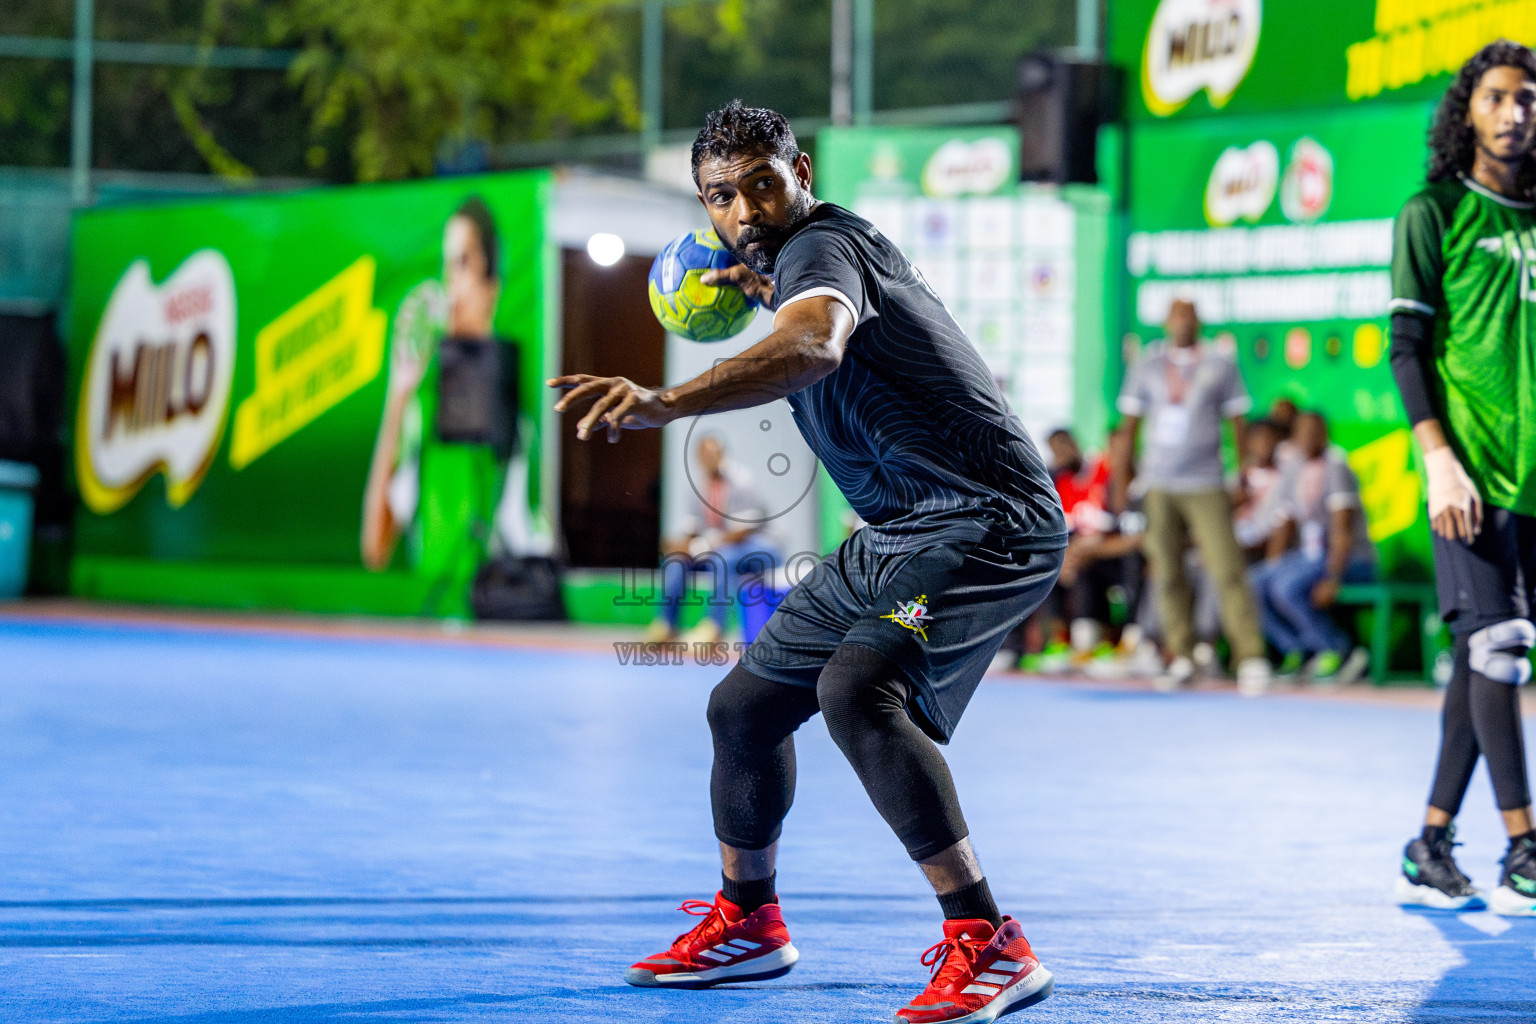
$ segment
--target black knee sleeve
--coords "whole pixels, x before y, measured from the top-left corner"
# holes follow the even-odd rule
[[[851,764],[876,807],[915,860],[926,859],[959,842],[968,832],[948,768],[935,745],[923,734],[906,711],[910,685],[892,662],[872,649],[854,643],[841,645],[821,672],[816,694],[830,734]]]
[[[1486,760],[1498,807],[1503,812],[1530,806],[1531,800],[1523,738],[1519,689],[1501,680],[1491,680],[1474,670],[1470,680],[1470,709],[1479,747]]]
[[[1518,620],[1523,629],[1505,629],[1506,623],[1468,623],[1456,636],[1455,667],[1443,710],[1441,755],[1430,804],[1455,816],[1480,753],[1486,760],[1499,809],[1514,810],[1530,805],[1531,799],[1525,755],[1518,685],[1530,674],[1524,658],[1530,623]]]
[[[1465,635],[1458,635],[1455,640],[1452,676],[1443,699],[1441,745],[1429,804],[1453,817],[1459,812],[1463,798],[1479,757],[1479,751],[1470,708],[1471,674],[1469,663],[1469,646]]]
[[[1499,621],[1479,621],[1468,636],[1470,676],[1470,710],[1478,745],[1487,764],[1499,809],[1509,811],[1529,806],[1531,802],[1523,739],[1519,686],[1529,681],[1532,672],[1526,653],[1536,641],[1536,627],[1526,618],[1504,618]]]
[[[817,711],[814,690],[780,684],[754,675],[738,664],[711,693],[707,713],[715,753],[711,775],[711,802],[717,839],[739,849],[762,849],[779,839],[783,819],[792,805],[795,783],[795,760],[792,734]]]
[[[822,672],[817,685],[818,702],[830,735],[846,755],[853,748],[879,741],[881,732],[896,715],[904,716],[908,691],[906,682],[888,659],[871,649],[859,645],[845,644],[839,648]]]

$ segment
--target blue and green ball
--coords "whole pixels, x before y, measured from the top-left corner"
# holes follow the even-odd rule
[[[738,262],[721,242],[713,229],[688,232],[668,244],[656,258],[650,271],[648,291],[652,310],[665,330],[697,342],[719,341],[738,334],[754,318],[758,303],[733,285],[704,285],[700,279],[707,271],[727,269]]]

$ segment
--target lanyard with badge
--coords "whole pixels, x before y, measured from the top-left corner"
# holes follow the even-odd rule
[[[1187,361],[1187,369],[1177,364],[1184,361],[1176,355],[1177,349],[1169,348],[1165,359],[1164,368],[1167,400],[1157,411],[1151,430],[1151,443],[1161,447],[1180,447],[1188,442],[1191,425],[1190,407],[1186,402],[1192,378],[1197,370],[1200,362],[1198,351],[1193,351]]]

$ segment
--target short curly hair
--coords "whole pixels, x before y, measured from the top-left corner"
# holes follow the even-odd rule
[[[691,161],[693,176],[697,186],[699,168],[704,159],[721,158],[740,153],[761,152],[792,165],[800,155],[800,148],[787,119],[772,109],[747,107],[738,100],[734,100],[724,107],[709,113],[692,146]]]
[[[1485,72],[1498,67],[1511,67],[1519,70],[1536,83],[1536,53],[1520,44],[1503,38],[1485,46],[1464,64],[1436,110],[1428,138],[1429,152],[1428,182],[1449,181],[1471,172],[1476,151],[1476,135],[1467,118],[1472,95]],[[1536,155],[1528,155],[1521,169],[1518,181],[1522,192],[1527,195],[1536,194]]]

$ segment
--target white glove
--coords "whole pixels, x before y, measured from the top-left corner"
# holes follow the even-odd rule
[[[1480,531],[1482,521],[1482,502],[1476,486],[1467,474],[1450,446],[1446,445],[1425,453],[1424,459],[1428,478],[1428,513],[1432,525],[1447,510],[1461,510],[1470,528],[1472,538]]]

